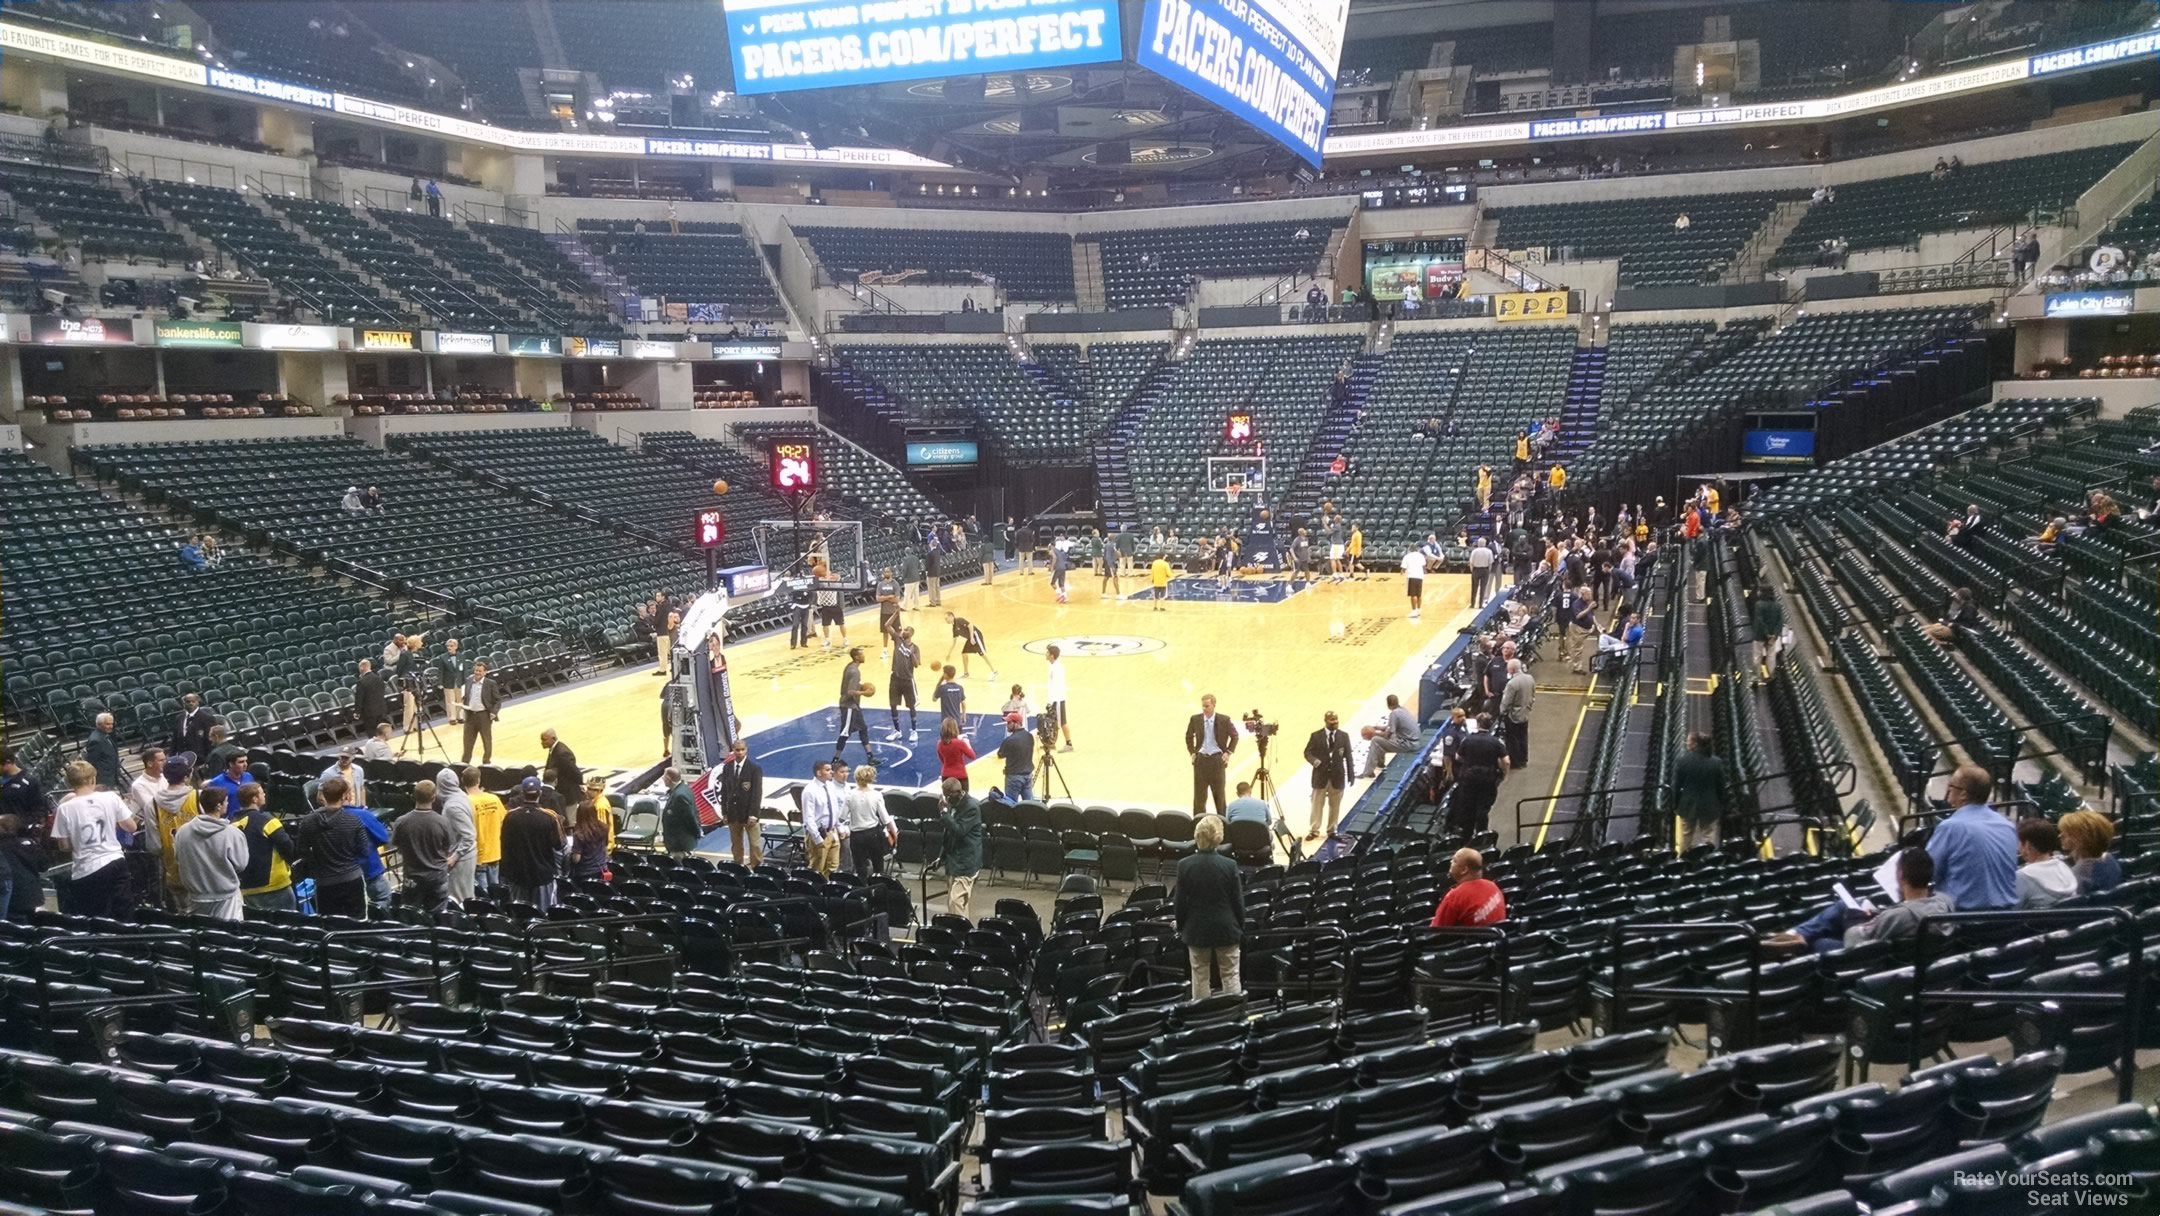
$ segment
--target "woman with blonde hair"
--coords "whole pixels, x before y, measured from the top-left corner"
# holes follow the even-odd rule
[[[2106,816],[2096,811],[2082,809],[2062,816],[2057,825],[2061,845],[2070,862],[2081,895],[2107,891],[2120,884],[2123,878],[2121,862],[2109,853],[2114,833],[2113,824]]]
[[[843,796],[843,830],[841,867],[866,878],[874,874],[882,875],[885,858],[897,843],[897,825],[884,804],[883,795],[870,788],[878,770],[867,764],[856,767],[853,772],[854,784]]]

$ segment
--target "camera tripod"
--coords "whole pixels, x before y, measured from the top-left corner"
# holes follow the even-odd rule
[[[432,744],[446,759],[452,754],[432,725],[432,718],[427,709],[427,691],[420,679],[414,678],[407,682],[411,687],[400,691],[410,691],[414,699],[413,723],[406,724],[405,737],[410,738],[417,735],[419,739],[418,755],[425,760],[427,748]],[[454,691],[446,690],[446,697],[457,695]]]
[[[1285,847],[1293,864],[1303,860],[1302,842],[1289,831],[1283,809],[1267,763],[1268,749],[1272,734],[1254,733],[1259,762],[1254,775],[1253,788],[1254,796],[1269,804],[1272,814],[1270,828]]]
[[[1050,796],[1053,780],[1068,801],[1072,800],[1070,789],[1055,758],[1056,745],[1060,732],[1060,724],[1056,715],[1046,710],[1039,718],[1037,732],[1038,759],[1036,783],[1043,799],[1047,801]]]

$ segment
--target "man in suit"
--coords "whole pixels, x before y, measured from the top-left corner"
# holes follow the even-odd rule
[[[1223,994],[1241,993],[1240,952],[1244,914],[1239,867],[1234,859],[1221,851],[1225,824],[1219,816],[1205,815],[1194,824],[1194,851],[1179,861],[1176,874],[1175,912],[1180,940],[1188,947],[1193,1000],[1205,999],[1212,992],[1211,972],[1220,971]]]
[[[462,764],[470,764],[476,738],[483,744],[483,764],[492,762],[492,724],[501,707],[501,696],[484,660],[474,660],[468,675],[456,693],[456,699],[460,702],[463,725]]]
[[[390,720],[391,714],[387,684],[382,674],[375,671],[371,660],[363,659],[359,661],[354,698],[356,724],[362,737],[372,737],[377,725]]]
[[[100,713],[95,717],[93,730],[86,740],[83,749],[83,756],[94,768],[98,785],[117,793],[126,789],[120,758],[114,737],[115,721],[111,713]]]
[[[445,640],[443,652],[433,664],[439,690],[444,702],[447,724],[461,725],[464,717],[463,701],[459,694],[465,683],[470,667],[469,661],[460,654],[460,643],[455,637]]]
[[[662,845],[670,857],[685,857],[692,853],[702,835],[691,790],[676,768],[667,768],[663,777],[666,793],[661,819]]]
[[[735,862],[755,867],[761,863],[763,856],[759,816],[763,790],[762,767],[748,757],[746,742],[738,737],[732,746],[721,767],[718,793],[722,817],[729,831],[731,852]]]
[[[1343,792],[1352,779],[1353,767],[1347,733],[1340,728],[1338,715],[1332,710],[1324,714],[1324,727],[1312,733],[1304,749],[1304,758],[1312,765],[1310,826],[1306,840],[1319,840],[1323,834],[1322,807],[1326,808],[1324,833],[1331,836],[1337,828]]]
[[[182,711],[171,743],[174,754],[183,752],[199,757],[206,756],[210,749],[210,733],[215,716],[202,705],[199,695],[191,692],[182,697],[181,707]]]
[[[563,800],[566,807],[574,806],[582,790],[582,773],[571,750],[562,742],[553,727],[542,731],[540,741],[546,750],[544,766],[549,782]]]
[[[1224,813],[1227,807],[1226,786],[1227,759],[1236,746],[1238,732],[1228,716],[1216,714],[1216,699],[1210,694],[1202,697],[1201,712],[1190,717],[1185,733],[1185,744],[1192,762],[1194,779],[1193,815],[1201,815],[1211,794],[1216,814]]]

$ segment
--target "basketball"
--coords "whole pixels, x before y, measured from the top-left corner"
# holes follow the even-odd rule
[[[729,483],[723,479],[721,480],[715,480],[712,484],[712,490],[715,495],[725,495],[729,489]]]
[[[860,687],[859,691],[861,696],[868,698],[875,696],[875,689],[873,685],[866,683]]]
[[[1376,733],[1375,728],[1371,726],[1366,726],[1360,729],[1360,738],[1368,741],[1374,738]]]

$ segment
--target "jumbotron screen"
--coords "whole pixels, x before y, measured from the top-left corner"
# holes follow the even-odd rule
[[[1349,0],[1148,0],[1134,57],[1139,65],[1210,101],[1300,154],[1312,167],[1319,168],[1348,16]]]
[[[724,0],[737,92],[748,95],[1113,62],[1123,56],[1118,0]]]

